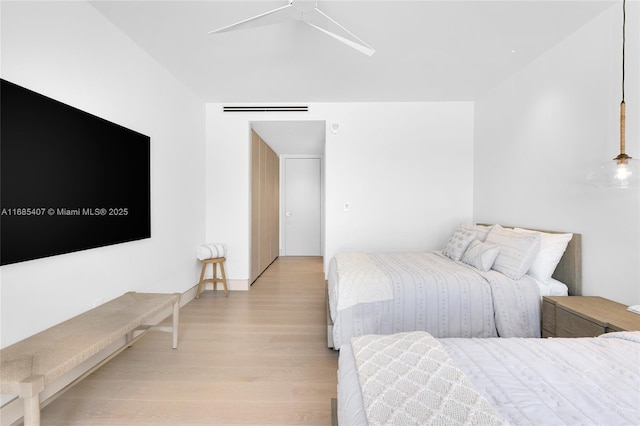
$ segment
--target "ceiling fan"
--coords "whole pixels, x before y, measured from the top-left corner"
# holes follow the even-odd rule
[[[309,1],[304,1],[288,0],[288,4],[244,20],[209,32],[209,34],[213,34],[239,30],[280,23],[287,21],[296,20],[300,21],[313,27],[366,55],[371,56],[375,53],[374,49],[327,15],[318,9],[317,2]]]

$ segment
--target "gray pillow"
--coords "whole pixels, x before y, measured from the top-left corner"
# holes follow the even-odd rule
[[[476,238],[476,233],[467,230],[460,226],[450,238],[447,243],[443,251],[444,255],[454,260],[459,261],[473,240],[474,241]]]

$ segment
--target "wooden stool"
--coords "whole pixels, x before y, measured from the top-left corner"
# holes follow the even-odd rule
[[[200,297],[201,289],[203,285],[210,282],[213,283],[213,289],[217,291],[217,283],[221,282],[224,288],[225,296],[228,297],[228,290],[227,283],[224,266],[224,263],[226,259],[225,257],[216,258],[206,259],[202,261],[202,269],[198,286],[197,290],[196,299]],[[213,278],[204,279],[206,270],[208,264],[211,264],[213,268]],[[217,278],[217,265],[219,265],[221,273],[221,278]]]

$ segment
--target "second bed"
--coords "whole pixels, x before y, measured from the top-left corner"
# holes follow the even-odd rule
[[[540,302],[543,295],[579,295],[581,288],[581,238],[580,234],[504,228],[498,225],[471,225],[458,229],[443,251],[420,253],[339,253],[329,263],[327,288],[328,346],[337,349],[352,337],[368,334],[389,334],[407,331],[426,331],[437,337],[540,337]],[[554,268],[541,274],[524,273],[537,265]],[[463,236],[474,241],[465,245],[461,253],[454,253]],[[489,250],[497,247],[500,254],[491,262]],[[552,248],[556,260],[547,260]],[[537,239],[537,246],[530,242]]]

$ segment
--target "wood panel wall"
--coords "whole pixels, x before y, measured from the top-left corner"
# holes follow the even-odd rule
[[[252,130],[251,137],[251,158],[252,172],[251,185],[252,189],[251,196],[251,283],[279,256],[279,157],[259,135]]]

